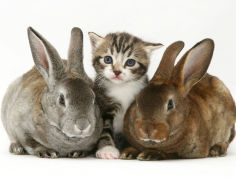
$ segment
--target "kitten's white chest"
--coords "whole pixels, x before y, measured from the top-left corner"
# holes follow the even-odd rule
[[[113,84],[115,85],[111,85],[113,86],[109,88],[108,96],[111,97],[117,101],[121,104],[123,109],[126,108],[130,105],[131,101],[133,101],[135,97],[137,92],[137,88],[135,88],[131,85],[130,84],[128,85],[121,85],[121,86],[117,84]]]
[[[123,84],[118,84],[110,83],[108,89],[107,95],[115,100],[120,104],[121,104],[121,108],[115,115],[113,122],[113,128],[115,133],[121,133],[123,130],[123,122],[126,111],[130,105],[134,100],[136,96],[145,85],[145,83],[143,82],[138,81],[134,81],[129,83]]]

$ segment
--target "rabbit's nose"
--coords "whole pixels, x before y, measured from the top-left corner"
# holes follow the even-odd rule
[[[150,132],[149,130],[149,138],[154,141],[159,142],[167,139],[169,133],[169,129],[167,125],[163,123],[155,123],[153,128]]]
[[[86,129],[90,124],[88,120],[89,119],[83,118],[79,118],[81,119],[76,120],[76,126],[80,131],[81,129],[81,131]]]

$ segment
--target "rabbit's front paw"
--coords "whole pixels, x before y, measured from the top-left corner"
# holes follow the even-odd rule
[[[138,160],[145,161],[160,160],[166,159],[166,157],[165,153],[153,151],[144,151],[140,153],[137,157]]]
[[[59,157],[59,153],[53,150],[41,147],[39,149],[38,147],[35,151],[35,155],[41,158],[58,158]]]
[[[136,149],[132,147],[131,147],[124,149],[120,156],[120,159],[127,160],[135,159],[139,153],[140,152]]]
[[[9,150],[10,152],[16,155],[22,155],[27,154],[25,150],[22,146],[23,145],[21,145],[18,143],[11,143]]]
[[[218,143],[211,147],[210,152],[209,150],[209,155],[210,157],[225,156],[227,151],[228,145],[228,143],[222,142],[223,143]]]
[[[89,154],[87,152],[81,151],[73,151],[75,152],[70,152],[68,155],[69,158],[82,158],[87,156]]]
[[[100,149],[96,152],[96,157],[102,159],[118,159],[120,155],[120,153],[118,149],[112,146],[106,146]]]

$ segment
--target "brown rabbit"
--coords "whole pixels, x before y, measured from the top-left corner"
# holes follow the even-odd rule
[[[181,158],[200,158],[225,155],[229,144],[233,139],[235,134],[234,125],[236,118],[236,110],[235,103],[229,91],[223,83],[217,77],[206,74],[209,65],[213,54],[214,46],[214,42],[210,39],[205,39],[197,44],[186,53],[174,67],[174,63],[177,56],[184,46],[184,43],[180,41],[174,43],[168,47],[154,76],[147,86],[140,92],[135,101],[129,108],[125,116],[124,129],[127,139],[133,147],[126,148],[120,156],[121,159],[131,159],[136,158],[140,160],[151,160]]]

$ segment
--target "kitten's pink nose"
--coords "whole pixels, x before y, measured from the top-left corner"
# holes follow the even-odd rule
[[[122,73],[120,72],[122,71],[117,70],[115,70],[113,71],[116,76],[117,76]]]

